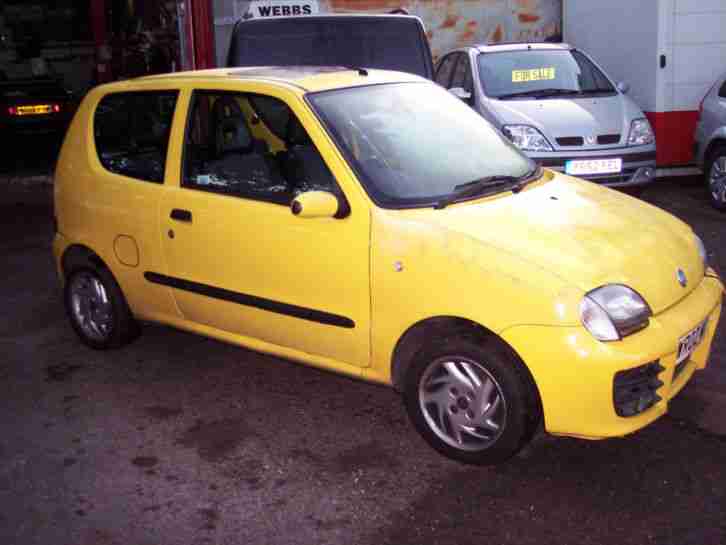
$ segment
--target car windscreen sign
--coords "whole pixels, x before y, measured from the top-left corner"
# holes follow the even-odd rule
[[[258,18],[281,16],[300,16],[318,14],[319,8],[317,0],[307,1],[285,0],[257,0],[259,1],[251,2],[247,17]]]
[[[512,83],[518,83],[546,80],[555,80],[555,67],[544,67],[542,68],[524,70],[512,70]]]

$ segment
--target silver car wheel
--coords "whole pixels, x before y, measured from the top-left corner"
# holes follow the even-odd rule
[[[73,317],[85,335],[91,339],[100,342],[106,341],[111,334],[113,325],[113,308],[103,284],[99,278],[89,272],[84,271],[78,273],[73,276],[69,287],[70,295],[71,310]]]
[[[507,414],[506,402],[499,384],[489,371],[480,364],[467,358],[447,357],[431,362],[420,379],[418,391],[419,404],[427,424],[437,437],[452,447],[467,451],[480,451],[486,449],[495,443],[504,430]]]
[[[709,188],[713,198],[717,203],[726,204],[726,156],[719,156],[713,161],[709,175]]]

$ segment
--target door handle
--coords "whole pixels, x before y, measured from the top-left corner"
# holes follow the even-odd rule
[[[182,209],[178,209],[174,208],[170,214],[170,218],[174,220],[186,222],[192,222],[192,215],[191,211]]]

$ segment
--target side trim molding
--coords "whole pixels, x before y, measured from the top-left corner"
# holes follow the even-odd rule
[[[294,305],[237,292],[184,279],[168,276],[148,271],[143,274],[147,281],[198,294],[205,296],[284,315],[332,326],[347,328],[355,328],[355,323],[350,318],[327,312]]]

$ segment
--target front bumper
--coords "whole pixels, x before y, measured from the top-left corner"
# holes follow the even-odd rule
[[[560,172],[564,172],[566,160],[603,159],[622,158],[622,169],[620,173],[611,174],[579,175],[577,177],[610,187],[631,187],[645,185],[655,181],[656,161],[655,145],[626,148],[589,150],[585,151],[565,151],[561,150],[543,153],[528,153],[529,156],[544,167]]]
[[[694,132],[693,153],[693,159],[699,169],[703,169],[705,161],[706,139],[703,128],[699,122]]]
[[[687,383],[695,371],[706,366],[720,315],[724,288],[720,280],[706,276],[699,286],[676,305],[654,317],[647,328],[618,342],[606,343],[597,341],[582,327],[517,326],[504,331],[501,336],[515,349],[532,373],[542,400],[545,428],[549,433],[595,439],[626,435],[648,425],[667,411],[668,403]],[[657,379],[664,384],[657,388],[658,399],[650,408],[634,416],[623,417],[617,414],[614,399],[614,381],[618,372],[642,366],[655,361],[664,369],[658,371]],[[676,370],[676,353],[679,339],[708,317],[708,325],[702,341],[690,358]]]

